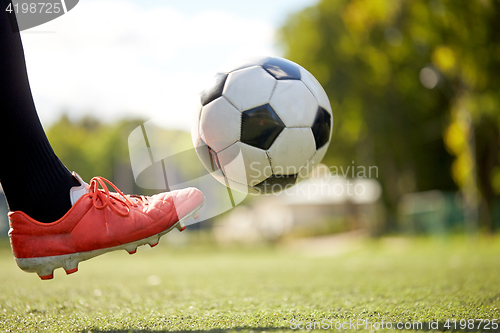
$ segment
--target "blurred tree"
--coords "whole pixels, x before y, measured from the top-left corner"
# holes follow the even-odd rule
[[[464,192],[465,202],[477,208],[477,200],[481,200],[481,220],[484,228],[492,231],[491,209],[500,194],[500,168],[498,158],[500,118],[500,2],[485,0],[457,1],[443,0],[410,0],[402,1],[380,0],[322,0],[316,5],[290,16],[281,30],[280,36],[286,57],[304,66],[322,83],[330,98],[334,112],[336,112],[333,141],[325,159],[327,165],[349,165],[353,159],[357,165],[378,165],[379,178],[384,190],[384,199],[393,218],[389,218],[388,228],[395,226],[394,211],[401,195],[410,192],[437,189],[448,191],[460,189]]]
[[[142,124],[144,120],[123,120],[110,124],[105,124],[92,117],[85,117],[77,121],[71,121],[67,116],[63,115],[58,122],[54,123],[47,131],[48,138],[55,152],[69,170],[77,172],[87,183],[93,176],[102,176],[111,180],[124,190],[137,192],[134,186],[130,164],[128,149],[128,136],[133,129]],[[126,180],[120,179],[121,168],[130,170],[126,173],[131,179]]]
[[[144,120],[137,119],[133,120],[122,120],[112,123],[101,123],[96,119],[88,116],[76,121],[71,120],[64,115],[47,130],[47,135],[55,152],[68,169],[76,172],[88,183],[93,176],[101,176],[111,180],[125,193],[136,193],[150,195],[157,193],[158,189],[141,188],[137,185],[132,171],[129,152],[128,138],[132,131],[144,124]],[[169,152],[171,147],[175,147],[175,151],[187,151],[192,149],[190,134],[184,131],[167,129],[148,124],[148,143],[158,156],[165,158],[171,155]],[[177,179],[171,180],[180,182],[187,179],[194,179],[193,176],[205,170],[195,153],[191,150],[191,154],[176,155],[176,159],[166,161],[177,165],[170,165],[170,169],[177,169]],[[183,159],[179,159],[181,155]]]

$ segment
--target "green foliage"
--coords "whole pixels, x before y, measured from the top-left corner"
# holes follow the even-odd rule
[[[129,121],[123,120],[113,124],[104,124],[93,118],[87,117],[75,122],[71,121],[68,117],[63,116],[60,120],[51,126],[47,131],[48,138],[55,152],[69,170],[77,172],[85,181],[89,181],[93,176],[102,176],[109,179],[113,179],[115,168],[118,164],[130,164],[128,150],[128,136],[132,130],[144,122],[139,120]]]
[[[325,161],[331,165],[348,164],[355,158],[358,164],[374,164],[379,166],[385,201],[390,209],[394,208],[403,193],[433,189],[454,190],[465,187],[473,173],[471,160],[474,156],[474,149],[453,149],[457,140],[461,140],[476,148],[479,185],[484,202],[489,205],[495,196],[500,195],[500,178],[498,157],[500,118],[500,80],[500,4],[496,1],[472,1],[418,0],[412,1],[352,0],[325,1],[290,16],[280,33],[285,56],[302,65],[314,74],[327,90],[334,112],[335,125],[333,140]],[[449,127],[460,120],[459,110],[471,116],[472,130],[449,131]],[[474,129],[477,134],[475,147],[470,137]]]
[[[149,145],[155,156],[165,158],[173,154],[174,158],[164,160],[164,163],[169,163],[169,167],[176,170],[178,179],[194,179],[205,170],[194,151],[189,151],[192,147],[191,138],[189,133],[177,130],[169,130],[146,123],[142,120],[122,120],[112,123],[102,123],[90,116],[77,121],[71,121],[68,117],[64,116],[47,130],[47,135],[55,152],[68,169],[76,172],[88,183],[93,176],[102,176],[112,181],[119,188],[126,193],[135,193],[147,195],[153,195],[162,190],[156,187],[156,175],[154,167],[144,171],[141,177],[145,174],[153,179],[148,184],[155,184],[154,188],[141,188],[137,184],[132,171],[129,150],[129,135],[140,126],[145,124]],[[179,155],[178,152],[187,152]]]

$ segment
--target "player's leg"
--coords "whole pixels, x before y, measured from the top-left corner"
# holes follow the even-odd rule
[[[9,234],[16,262],[23,270],[36,273],[43,279],[51,279],[55,268],[63,267],[68,274],[76,272],[79,262],[113,250],[124,249],[134,254],[138,245],[148,244],[155,247],[161,236],[175,227],[183,231],[185,219],[196,216],[204,201],[203,193],[193,187],[147,197],[124,194],[110,182],[100,177],[94,177],[88,185],[79,176],[68,171],[54,153],[46,137],[36,112],[28,81],[20,36],[15,27],[17,23],[13,14],[9,14],[2,8],[0,12],[0,138],[2,146],[2,160],[0,164],[0,180],[9,205],[10,230]],[[106,182],[117,192],[109,193]],[[0,0],[5,5],[5,0]]]
[[[21,210],[40,222],[52,222],[63,216],[72,207],[68,195],[70,188],[79,184],[54,153],[48,141],[38,117],[30,90],[21,40],[19,32],[15,31],[16,22],[14,13],[10,14],[1,7],[0,12],[0,140],[2,147],[0,169],[0,180],[11,211]],[[2,4],[6,5],[6,0],[0,0]]]

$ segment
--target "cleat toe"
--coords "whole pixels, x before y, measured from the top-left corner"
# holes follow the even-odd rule
[[[131,255],[136,253],[137,251],[137,249],[133,249],[135,250],[129,251],[127,249],[127,252]]]
[[[186,228],[186,226],[183,227],[178,230],[181,231],[181,232],[185,230]]]
[[[159,242],[157,242],[153,244],[149,244],[151,248],[152,248],[158,245]]]

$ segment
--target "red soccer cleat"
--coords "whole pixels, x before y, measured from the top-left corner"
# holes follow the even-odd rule
[[[148,244],[155,246],[161,236],[176,228],[182,231],[185,227],[184,221],[197,215],[204,202],[204,196],[198,189],[192,188],[162,193],[149,197],[124,194],[109,181],[101,177],[94,177],[89,185],[83,182],[79,176],[74,174],[82,186],[71,188],[70,195],[73,206],[63,217],[53,223],[42,223],[37,221],[20,211],[9,212],[10,226],[9,235],[16,262],[21,269],[28,272],[36,272],[42,280],[53,279],[53,270],[62,266],[68,274],[77,272],[79,262],[114,250],[125,249],[131,254],[135,253],[138,246]],[[118,193],[110,193],[105,182],[111,185]]]

